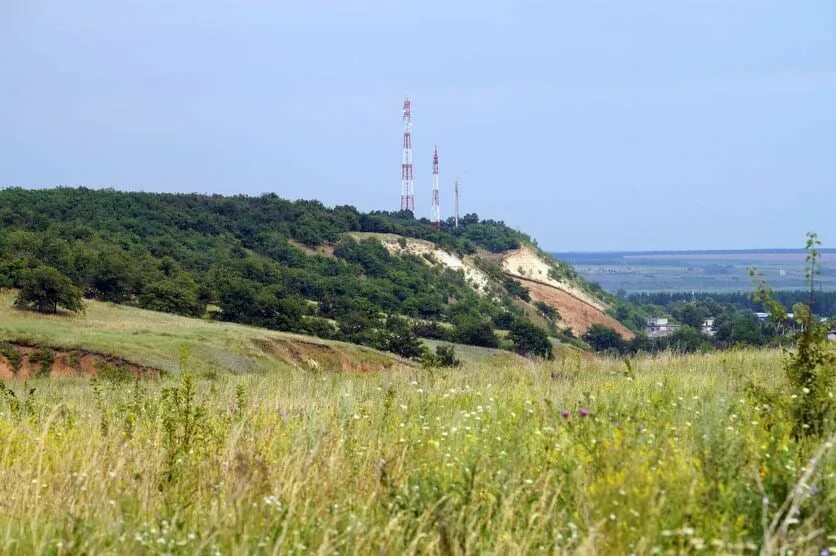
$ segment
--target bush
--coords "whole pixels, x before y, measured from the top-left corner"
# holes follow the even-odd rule
[[[522,355],[531,355],[549,358],[552,358],[552,346],[548,336],[545,331],[534,325],[530,321],[519,319],[512,326],[508,337],[512,341],[515,351]]]
[[[463,317],[457,322],[454,337],[458,343],[485,347],[496,348],[499,344],[492,325],[490,321],[481,319],[476,316],[472,315]]]
[[[56,313],[59,307],[72,312],[82,312],[84,307],[80,290],[74,286],[70,280],[55,268],[44,265],[35,268],[25,272],[23,276],[21,289],[14,303],[18,307],[33,307],[40,312],[49,312]]]
[[[13,373],[17,373],[20,368],[22,361],[22,355],[15,347],[10,344],[3,342],[5,343],[0,343],[0,356],[6,358],[10,366]]]
[[[29,355],[28,360],[33,364],[40,364],[37,372],[37,376],[48,376],[51,370],[55,357],[55,355],[52,349],[45,347],[41,347]]]
[[[421,359],[422,364],[425,368],[452,367],[460,366],[462,362],[456,358],[455,351],[455,347],[451,345],[438,345],[434,353],[426,350]]]
[[[614,330],[599,324],[593,324],[584,335],[583,338],[595,351],[604,351],[608,350],[623,351],[625,347],[624,342],[620,335]]]

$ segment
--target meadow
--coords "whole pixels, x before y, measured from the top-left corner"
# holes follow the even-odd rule
[[[532,364],[469,364],[450,370],[409,369],[365,374],[294,370],[235,374],[190,371],[188,349],[180,357],[181,371],[139,382],[57,378],[6,382],[0,401],[0,553],[353,554],[581,553],[586,554],[822,554],[835,543],[833,439],[794,438],[789,416],[781,405],[764,402],[764,392],[803,395],[787,391],[780,352],[747,350],[685,356],[666,354],[629,360],[564,358]]]

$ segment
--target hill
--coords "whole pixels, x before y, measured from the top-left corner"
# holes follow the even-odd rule
[[[15,376],[22,379],[37,373],[38,361],[30,365],[29,356],[37,349],[49,348],[52,374],[93,374],[101,362],[111,363],[132,372],[178,372],[183,365],[199,373],[227,372],[238,373],[291,369],[357,371],[373,371],[406,368],[411,365],[396,357],[360,346],[230,323],[212,322],[104,302],[88,301],[85,314],[44,315],[12,308],[13,291],[0,292],[0,379],[12,378],[9,347],[22,356]]]
[[[572,269],[540,251],[529,237],[498,222],[467,214],[456,228],[448,221],[438,230],[408,213],[362,213],[349,206],[327,208],[317,201],[286,201],[272,194],[259,197],[147,193],[61,188],[49,190],[6,189],[0,192],[0,286],[21,286],[29,270],[42,264],[60,270],[90,298],[189,316],[198,316],[356,343],[413,357],[415,343],[408,338],[410,334],[473,345],[512,348],[527,354],[526,337],[549,334],[568,342],[595,321],[629,333],[606,314],[609,295],[580,278]],[[517,274],[514,262],[522,252],[548,274],[533,285],[531,276]],[[538,339],[529,345],[545,345]]]

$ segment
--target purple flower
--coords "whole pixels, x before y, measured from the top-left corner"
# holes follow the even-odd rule
[[[563,410],[561,413],[562,417],[565,418],[569,418],[570,414],[571,413],[567,410]]]
[[[589,415],[589,411],[585,408],[581,408],[579,411],[579,413],[581,417],[585,417]]]
[[[831,556],[831,553],[829,549],[827,548],[825,548],[820,551],[820,555],[823,556]]]

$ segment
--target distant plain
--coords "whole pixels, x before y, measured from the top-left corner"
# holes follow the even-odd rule
[[[628,293],[639,292],[726,292],[751,290],[753,284],[748,270],[754,266],[775,289],[790,290],[805,289],[805,251],[792,249],[770,250],[621,252],[553,252],[554,257],[573,265],[584,278],[598,283],[607,290],[614,293],[622,289]],[[816,277],[815,286],[817,290],[836,291],[836,249],[821,249],[821,273]]]

